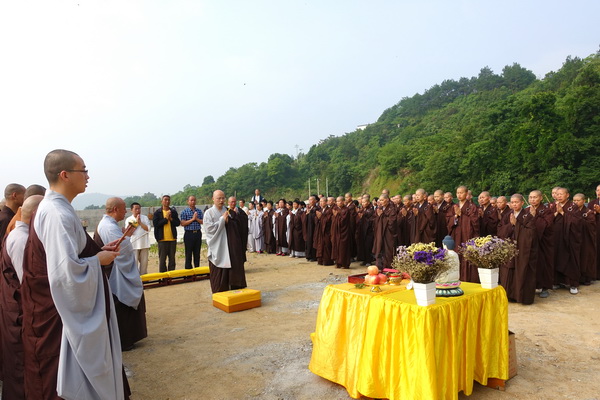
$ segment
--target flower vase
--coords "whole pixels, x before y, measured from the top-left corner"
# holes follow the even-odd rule
[[[492,289],[498,286],[499,276],[499,268],[490,269],[484,268],[478,268],[479,276],[482,288],[487,289]]]
[[[415,293],[416,300],[418,305],[423,306],[427,306],[435,303],[436,297],[436,286],[435,282],[427,283],[416,283],[416,281],[413,285],[413,289]]]

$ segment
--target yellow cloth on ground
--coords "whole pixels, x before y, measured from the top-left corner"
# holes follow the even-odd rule
[[[481,288],[479,284],[463,283],[461,287],[466,295],[449,298],[436,298],[436,304],[425,307],[416,305],[414,291],[385,291],[374,296],[358,296],[342,285],[328,286],[325,290],[319,310],[316,329],[313,335],[313,352],[309,368],[314,373],[346,387],[350,396],[357,398],[361,395],[377,398],[400,399],[457,399],[459,390],[468,395],[472,393],[474,379],[485,385],[490,377],[508,379],[508,305],[505,291],[501,286],[490,290]]]
[[[208,266],[203,266],[205,267],[197,267],[192,269],[195,275],[200,275],[209,274],[210,272],[210,270]]]
[[[142,281],[143,282],[156,281],[154,280],[164,279],[169,277],[168,273],[164,272],[162,273],[152,273],[141,275],[140,277]]]
[[[357,381],[358,363],[363,341],[368,304],[372,298],[388,293],[405,290],[405,286],[380,286],[383,292],[375,293],[370,291],[373,286],[366,286],[362,289],[356,289],[354,283],[345,283],[337,285],[330,285],[326,287],[319,306],[316,331],[311,336],[313,343],[313,350],[309,368],[312,372],[329,380],[345,386],[351,396],[356,398],[361,397],[355,386]]]

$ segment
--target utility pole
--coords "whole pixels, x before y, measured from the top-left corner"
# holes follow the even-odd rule
[[[308,195],[307,199],[310,198],[311,186],[310,187],[311,181],[310,183],[311,179],[312,178],[308,178]]]
[[[328,179],[326,176],[326,196],[329,197],[328,194]]]

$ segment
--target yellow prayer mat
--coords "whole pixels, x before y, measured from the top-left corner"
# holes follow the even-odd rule
[[[239,289],[215,293],[213,295],[213,306],[214,306],[228,313],[245,310],[247,309],[261,306],[261,292],[257,290],[245,288],[246,289]]]

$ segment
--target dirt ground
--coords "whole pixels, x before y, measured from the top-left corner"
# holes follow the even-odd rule
[[[308,369],[312,348],[310,333],[314,331],[319,302],[324,288],[329,284],[347,282],[346,275],[366,272],[366,268],[353,263],[350,270],[337,270],[332,266],[319,266],[306,260],[272,255],[249,254],[246,269],[248,287],[262,291],[262,307],[230,314],[213,307],[208,280],[145,290],[149,337],[137,343],[135,350],[124,353],[124,362],[128,370],[133,400],[164,399],[350,399],[344,388],[311,373]],[[516,335],[518,375],[508,381],[505,393],[477,385],[470,397],[460,394],[459,399],[600,399],[600,283],[581,288],[579,295],[572,295],[566,290],[553,291],[548,299],[539,299],[531,306],[509,304],[509,327]],[[149,272],[158,271],[156,258],[151,256]],[[184,262],[178,262],[178,268],[182,268]],[[206,265],[204,254],[202,265]]]

